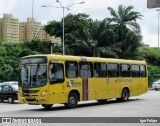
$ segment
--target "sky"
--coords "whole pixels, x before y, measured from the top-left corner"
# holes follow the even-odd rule
[[[89,15],[93,19],[103,20],[104,18],[109,17],[110,17],[110,14],[106,7],[111,7],[117,10],[119,5],[128,6],[132,5],[135,8],[132,10],[139,12],[143,15],[142,20],[137,20],[141,28],[141,31],[143,38],[142,42],[151,46],[152,47],[158,47],[158,11],[155,11],[159,8],[149,9],[147,7],[147,0],[59,0],[63,6],[68,6],[74,3],[79,3],[77,2],[85,1],[85,4],[77,4],[69,8],[70,10],[65,9],[65,15],[69,14],[70,13],[74,14],[81,13],[85,13]],[[18,18],[19,22],[23,22],[27,20],[27,17],[32,17],[32,10],[33,0],[0,0],[0,19],[3,15],[3,13],[9,13],[13,14],[13,17]],[[34,0],[33,16],[35,19],[43,24],[47,24],[47,21],[55,20],[59,21],[62,19],[63,13],[62,8],[58,8],[48,7],[47,8],[41,7],[42,5],[53,6],[59,7],[61,5],[55,1],[57,0]]]

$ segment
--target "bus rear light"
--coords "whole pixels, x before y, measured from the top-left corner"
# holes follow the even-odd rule
[[[42,91],[41,96],[44,97],[47,92],[47,90],[43,90],[45,91]]]
[[[18,95],[18,91],[17,90],[16,95]]]

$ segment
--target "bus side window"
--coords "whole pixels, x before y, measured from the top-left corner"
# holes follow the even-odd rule
[[[130,77],[130,66],[127,64],[121,64],[120,67],[120,76],[123,77]]]
[[[50,83],[52,84],[57,83],[64,82],[64,73],[63,64],[57,63],[52,63],[51,62],[49,71],[50,75]]]
[[[107,77],[107,68],[106,63],[94,63],[94,74],[96,78],[103,77]]]
[[[66,67],[66,77],[69,78],[74,78],[78,77],[78,63],[74,61],[66,61],[65,65]]]
[[[108,63],[107,65],[108,73],[108,77],[119,77],[119,67],[118,66],[120,65],[113,63]]]
[[[146,66],[144,65],[140,65],[140,71],[141,77],[146,77]]]
[[[131,77],[140,77],[140,66],[138,65],[131,65]]]
[[[93,64],[90,62],[79,62],[80,70],[79,74],[80,72],[80,77],[83,78],[89,78],[93,77]]]

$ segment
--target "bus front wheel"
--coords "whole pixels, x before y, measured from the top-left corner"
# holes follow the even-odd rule
[[[54,105],[52,104],[42,104],[42,105],[45,109],[49,109]]]
[[[68,103],[66,103],[64,104],[66,108],[73,109],[71,108],[76,108],[77,107],[78,99],[77,95],[73,92],[71,92],[68,97]]]
[[[119,98],[115,99],[119,102],[119,101],[123,102],[128,101],[129,97],[129,90],[125,88],[122,90],[122,93],[121,98]]]

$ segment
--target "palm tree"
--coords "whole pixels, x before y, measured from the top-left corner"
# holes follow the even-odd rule
[[[115,42],[115,34],[111,25],[110,26],[110,22],[106,20],[101,21],[95,20],[97,21],[90,20],[90,22],[88,28],[84,29],[83,32],[79,33],[74,32],[74,34],[69,35],[78,39],[75,39],[75,43],[71,45],[75,47],[76,47],[80,50],[83,50],[87,53],[84,53],[84,55],[93,56],[100,56],[100,55],[104,57],[110,56],[111,57],[118,57],[117,52],[121,51],[117,48],[116,49],[114,44]],[[74,36],[77,34],[80,36],[78,38]]]
[[[119,43],[120,47],[122,51],[122,53],[120,55],[121,58],[128,58],[128,57],[132,58],[134,53],[135,54],[136,54],[137,48],[140,46],[142,38],[141,34],[141,30],[139,24],[137,23],[137,19],[141,19],[142,15],[139,12],[133,11],[133,6],[124,7],[121,5],[120,5],[117,12],[112,8],[110,7],[108,7],[108,11],[109,10],[112,17],[111,18],[107,18],[113,25],[115,29],[116,37],[116,43]]]
[[[110,21],[115,23],[119,29],[120,28],[126,27],[129,28],[131,30],[140,32],[140,27],[138,23],[137,22],[136,23],[137,19],[142,19],[140,18],[144,15],[142,15],[138,12],[132,11],[134,7],[133,6],[123,7],[123,5],[120,5],[118,9],[118,10],[117,14],[116,12],[113,8],[109,7],[108,6],[108,10],[109,10],[112,17],[113,18],[108,18],[109,21],[110,19]]]

